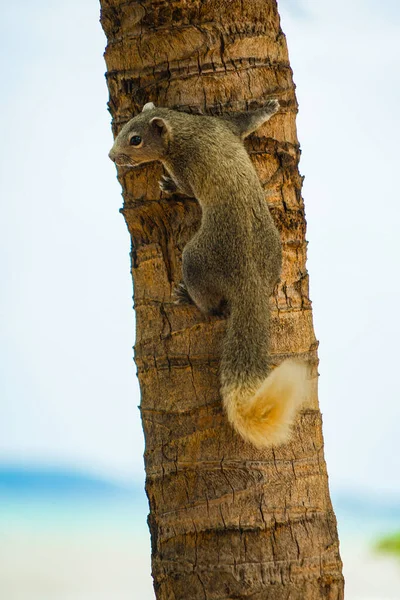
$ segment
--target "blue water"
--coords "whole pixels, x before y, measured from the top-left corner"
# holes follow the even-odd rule
[[[143,482],[120,485],[83,473],[54,469],[28,469],[8,467],[0,469],[0,535],[7,550],[0,562],[0,599],[17,598],[21,600],[102,600],[134,600],[155,600],[151,577],[149,533],[147,527],[148,505]],[[347,582],[347,600],[393,600],[400,585],[400,577],[396,568],[392,571],[375,567],[367,554],[381,535],[400,530],[400,502],[379,497],[371,497],[364,494],[333,492],[333,502],[338,521],[342,555],[344,559]],[[379,591],[374,595],[373,584]],[[381,593],[386,584],[386,593]]]
[[[143,481],[124,485],[97,478],[86,473],[59,469],[9,467],[0,467],[0,528],[8,527],[79,528],[123,529],[127,532],[147,531],[148,505]],[[340,533],[344,535],[356,535],[369,536],[371,539],[387,532],[400,531],[400,500],[354,493],[341,493],[333,491],[332,498]]]
[[[52,529],[56,528],[81,529],[122,529],[129,533],[137,533],[138,529],[146,530],[146,519],[148,511],[148,505],[143,483],[134,483],[130,485],[120,485],[79,472],[53,469],[29,469],[8,467],[0,469],[0,529],[30,528]]]
[[[354,537],[363,538],[368,542],[373,543],[382,536],[388,534],[396,532],[400,532],[400,499],[389,497],[373,495],[369,495],[365,493],[345,492],[334,492],[332,494],[332,500],[338,523],[339,534],[340,538],[349,537]]]
[[[148,505],[142,483],[120,485],[83,473],[53,469],[25,469],[8,467],[0,470],[0,535],[3,550],[0,563],[0,598],[6,600],[112,600],[155,600],[152,584],[150,558],[150,542],[147,524]]]

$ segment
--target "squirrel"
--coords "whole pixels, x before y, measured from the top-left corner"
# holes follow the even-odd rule
[[[270,98],[262,108],[249,112],[232,113],[221,117],[190,114],[146,104],[140,113],[125,124],[116,138],[108,157],[118,165],[131,167],[159,160],[169,174],[160,181],[161,190],[167,194],[179,193],[198,199],[202,212],[201,226],[184,248],[182,258],[183,281],[174,289],[177,303],[194,303],[204,314],[227,316],[227,324],[220,367],[221,393],[228,420],[243,438],[258,448],[281,444],[289,439],[294,418],[305,399],[308,385],[308,369],[305,364],[288,358],[272,371],[269,362],[269,298],[281,275],[282,251],[280,236],[271,216],[260,181],[242,140],[275,115],[279,108],[279,101]]]

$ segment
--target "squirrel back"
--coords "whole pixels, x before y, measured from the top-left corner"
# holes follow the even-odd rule
[[[288,359],[272,371],[269,361],[269,297],[280,277],[282,257],[281,241],[267,205],[264,192],[253,165],[243,143],[243,139],[271,117],[280,108],[277,100],[270,100],[260,110],[235,114],[220,118],[188,114],[148,105],[122,128],[109,155],[117,165],[135,166],[152,161],[161,161],[169,175],[162,178],[160,186],[165,193],[181,193],[197,198],[203,211],[200,228],[184,248],[182,259],[183,280],[176,289],[176,302],[193,303],[205,314],[222,314],[228,318],[220,368],[222,397],[229,421],[244,439],[259,447],[282,443],[288,439],[293,418],[307,395],[309,369],[302,363]]]

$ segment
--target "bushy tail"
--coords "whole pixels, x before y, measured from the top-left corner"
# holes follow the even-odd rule
[[[295,416],[308,394],[309,382],[308,365],[289,358],[273,370],[263,379],[260,375],[261,369],[265,373],[269,371],[267,363],[268,327],[268,307],[263,307],[262,311],[258,310],[256,314],[246,314],[234,310],[228,322],[227,337],[221,367],[222,386],[221,390],[224,406],[230,423],[243,438],[259,448],[281,444],[289,439],[292,425]]]
[[[259,448],[281,444],[288,440],[295,415],[304,401],[307,394],[308,381],[307,368],[303,363],[288,359],[272,371],[256,391],[250,390],[245,385],[231,386],[223,386],[222,392],[225,409],[229,420],[238,433],[247,441]]]

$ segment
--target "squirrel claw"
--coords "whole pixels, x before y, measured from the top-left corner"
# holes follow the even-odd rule
[[[160,181],[159,182],[159,186],[162,192],[169,194],[173,194],[177,191],[177,187],[174,181],[170,177],[163,175]]]
[[[189,305],[194,303],[188,291],[184,282],[180,282],[174,289],[173,294],[173,298],[174,304],[179,305]]]

